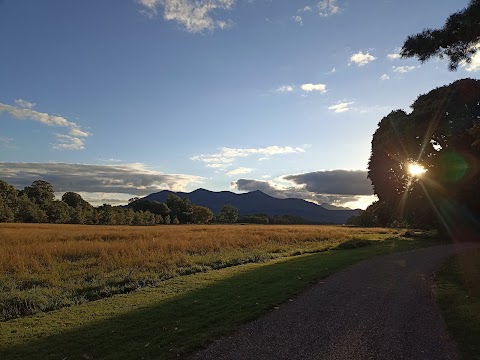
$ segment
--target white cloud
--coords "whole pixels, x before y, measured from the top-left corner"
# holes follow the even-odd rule
[[[205,162],[207,162],[206,167],[220,169],[225,168],[228,162],[220,163],[208,163],[208,161]],[[217,161],[216,159],[215,161]]]
[[[344,103],[340,103],[333,105],[329,106],[328,109],[337,113],[339,113],[346,112],[350,110],[350,105],[354,103],[352,102],[342,102]]]
[[[184,191],[187,186],[203,182],[203,178],[197,176],[181,174],[166,174],[148,169],[147,165],[140,163],[107,165],[85,164],[51,163],[10,163],[0,162],[0,178],[17,188],[28,186],[35,180],[42,180],[50,182],[58,193],[69,191],[89,193],[131,194],[137,196],[141,196],[166,189],[174,191]]]
[[[387,75],[387,74],[383,74],[380,78],[382,80],[387,80],[391,78]]]
[[[244,157],[257,154],[270,156],[273,155],[284,154],[306,152],[301,148],[296,148],[288,146],[283,147],[279,146],[271,146],[263,148],[225,148],[227,147],[221,148],[221,152],[219,155],[223,157],[231,158]]]
[[[310,83],[301,85],[302,90],[307,92],[318,91],[321,93],[325,93],[326,91],[326,85],[324,84],[313,84]]]
[[[418,67],[416,66],[393,66],[393,71],[399,73],[407,73],[411,71],[412,71]]]
[[[317,91],[321,93],[325,93],[326,91],[327,85],[323,84],[318,84],[306,83],[308,84],[303,84],[299,86],[302,91],[308,92]],[[277,92],[293,92],[295,89],[295,87],[291,85],[284,85],[274,90]]]
[[[367,52],[364,54],[361,50],[360,52],[353,54],[350,58],[350,64],[353,63],[359,66],[363,66],[377,59],[376,58],[376,57],[372,55]]]
[[[476,48],[476,52],[471,58],[471,62],[469,63],[465,62],[465,61],[461,63],[461,66],[465,68],[466,71],[473,72],[480,70],[480,44],[478,44],[474,47]]]
[[[150,18],[151,18],[155,17],[158,13],[157,8],[160,4],[160,0],[137,0],[135,1],[143,7],[140,11],[140,13]]]
[[[92,134],[82,130],[76,123],[70,121],[63,117],[40,112],[33,110],[32,108],[35,104],[29,102],[24,100],[19,99],[14,102],[18,105],[18,107],[6,104],[0,103],[0,114],[3,112],[9,113],[13,117],[20,120],[33,120],[52,127],[62,127],[70,129],[68,135],[61,134],[57,134],[58,143],[53,145],[53,149],[64,150],[79,150],[84,148],[84,139]]]
[[[207,30],[212,31],[217,28],[224,29],[229,27],[231,21],[225,20],[218,20],[213,18],[211,14],[218,10],[229,10],[233,8],[236,0],[149,0],[137,0],[138,3],[145,8],[141,12],[150,17],[157,15],[159,6],[163,7],[163,16],[166,21],[174,21],[180,24],[187,32],[198,33]]]
[[[374,202],[378,201],[378,197],[375,195],[366,195],[362,196],[356,196],[351,199],[347,201],[341,201],[341,198],[338,202],[340,206],[352,209],[365,209]]]
[[[154,10],[155,10],[156,6],[160,3],[160,0],[137,0],[138,3],[149,9]]]
[[[306,6],[302,8],[298,9],[298,12],[311,12],[312,10],[312,8],[311,7],[307,5],[308,6]]]
[[[244,167],[240,167],[240,168],[235,169],[227,172],[227,174],[232,175],[246,174],[252,172],[253,170],[254,169]]]
[[[72,128],[69,132],[70,135],[74,137],[87,137],[91,135],[91,134],[82,130],[77,127],[78,128]]]
[[[34,120],[47,125],[52,126],[66,127],[73,128],[77,128],[77,124],[70,122],[64,118],[59,116],[50,115],[46,113],[41,113],[30,109],[17,107],[1,103],[0,104],[0,112],[7,112],[14,117],[18,119],[23,120],[27,119]]]
[[[337,4],[337,0],[323,0],[318,3],[319,15],[323,17],[326,17],[332,15],[337,14],[340,12],[340,8]]]
[[[275,90],[275,91],[280,92],[290,92],[294,91],[294,87],[289,85],[284,85],[282,86]]]
[[[18,107],[28,109],[32,109],[37,104],[29,102],[21,99],[17,99],[16,101],[15,99],[15,103]]]
[[[226,147],[220,148],[218,153],[197,155],[191,158],[191,160],[204,162],[207,167],[227,170],[236,159],[256,155],[262,158],[283,154],[302,153],[306,151],[303,148],[286,146],[285,147],[275,146],[271,146],[263,148],[228,148]]]
[[[80,150],[84,149],[84,140],[78,137],[62,134],[56,134],[57,142],[57,143],[52,145],[52,148],[58,150]]]
[[[387,58],[391,60],[394,60],[402,58],[400,57],[402,56],[398,53],[390,53],[392,54],[387,54]]]
[[[294,16],[292,16],[293,21],[294,21],[300,25],[301,26],[303,26],[303,21],[302,16],[296,15]]]

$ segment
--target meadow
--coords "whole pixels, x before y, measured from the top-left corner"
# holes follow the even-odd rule
[[[185,357],[222,335],[230,334],[240,325],[276,308],[285,301],[294,301],[295,297],[320,280],[359,261],[384,254],[438,244],[433,233],[377,228],[353,228],[340,226],[190,225],[143,227],[18,224],[0,224],[0,304],[3,318],[0,322],[0,359],[113,359],[175,359]]]
[[[259,263],[280,258],[329,250],[351,240],[382,240],[399,234],[395,229],[356,228],[327,226],[203,225],[187,225],[144,227],[29,224],[0,224],[0,322],[15,318],[77,305],[146,287],[152,287],[170,278],[248,263]]]

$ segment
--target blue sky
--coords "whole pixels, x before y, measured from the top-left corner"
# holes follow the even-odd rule
[[[413,59],[398,59],[398,50],[407,36],[429,27],[441,27],[448,15],[465,7],[469,1],[429,0],[366,0],[362,1],[326,0],[101,0],[0,0],[0,178],[20,188],[38,179],[50,180],[58,192],[75,191],[92,203],[125,203],[131,196],[141,196],[164,189],[190,191],[200,187],[215,191],[227,190],[239,192],[259,189],[276,197],[298,197],[313,201],[363,208],[374,199],[366,174],[371,138],[379,121],[391,111],[400,108],[407,110],[418,95],[461,78],[478,76],[480,57],[450,73],[445,60],[435,60],[422,64]]]

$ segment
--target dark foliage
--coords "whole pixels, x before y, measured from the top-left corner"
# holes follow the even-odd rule
[[[234,223],[238,220],[239,214],[238,209],[232,205],[227,204],[223,206],[219,213],[217,217],[217,220],[222,223]]]
[[[188,197],[182,198],[171,192],[166,192],[165,202],[156,201],[145,198],[131,198],[127,206],[114,206],[107,204],[95,207],[90,204],[75,192],[67,192],[63,194],[61,201],[55,200],[53,185],[40,179],[20,191],[0,179],[0,222],[51,223],[62,223],[100,225],[134,225],[139,226],[163,224],[207,224],[212,222],[227,223],[282,224],[309,224],[318,222],[295,215],[283,215],[263,213],[239,216],[239,209],[232,205],[222,205],[219,209],[217,218],[210,207],[191,203]],[[217,193],[202,190],[198,190],[190,194],[199,196],[209,195],[219,204],[223,201],[214,196],[219,194],[230,198],[244,199],[239,203],[250,206],[247,198],[251,197],[258,202],[267,200],[267,208],[287,213],[304,205],[323,212],[337,214],[342,219],[346,219],[344,214],[355,214],[357,211],[329,211],[315,204],[306,202],[300,199],[276,199],[260,192],[254,192],[249,194]],[[323,221],[323,223],[338,223],[337,218],[332,215],[333,221]],[[282,204],[280,208],[272,207]]]
[[[280,216],[272,216],[265,214],[257,214],[253,215],[249,215],[239,216],[237,222],[240,223],[265,224],[279,224],[283,225],[298,224],[313,224],[313,222],[308,221],[301,217],[297,216],[286,215]]]
[[[449,59],[449,70],[456,70],[459,65],[462,61],[470,62],[472,57],[478,49],[476,46],[480,41],[480,0],[472,0],[466,8],[449,16],[443,28],[439,29],[425,29],[420,33],[408,37],[404,43],[401,52],[402,57],[406,58],[413,57],[417,57],[422,63],[433,57],[437,56],[441,58],[446,57]]]
[[[403,225],[419,227],[434,227],[447,228],[451,232],[453,228],[467,228],[476,227],[476,220],[480,212],[480,136],[479,126],[480,116],[480,80],[465,79],[437,89],[419,97],[412,106],[413,111],[409,114],[399,110],[391,113],[381,120],[372,140],[372,147],[368,175],[372,182],[375,194],[379,197],[379,201],[368,208],[360,217],[351,221],[367,225]],[[416,178],[409,175],[407,169],[409,162],[418,162],[428,170],[422,177]]]

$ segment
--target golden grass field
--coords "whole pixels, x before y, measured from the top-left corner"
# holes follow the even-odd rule
[[[171,277],[205,271],[252,262],[261,262],[276,258],[328,250],[348,240],[355,239],[382,240],[399,233],[395,229],[353,228],[339,226],[285,225],[184,225],[147,227],[30,224],[0,224],[0,321],[74,305],[133,290],[145,286],[152,286]]]

